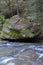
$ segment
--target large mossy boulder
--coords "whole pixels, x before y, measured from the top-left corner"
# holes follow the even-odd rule
[[[6,38],[15,39],[28,38],[32,38],[40,34],[40,29],[34,22],[34,24],[27,19],[25,18],[20,17],[17,15],[14,16],[9,19],[6,19],[4,24],[3,27],[2,32],[0,36],[0,38]]]

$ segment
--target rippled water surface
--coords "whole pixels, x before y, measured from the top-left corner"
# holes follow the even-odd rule
[[[5,43],[0,43],[0,65],[43,65],[43,44],[36,43],[32,44],[34,43],[18,43],[14,42],[16,43],[8,42],[3,42]]]

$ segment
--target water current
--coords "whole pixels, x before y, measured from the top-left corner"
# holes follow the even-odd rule
[[[0,43],[0,65],[43,65],[43,44],[35,43],[23,43],[9,42],[3,42],[5,43]]]

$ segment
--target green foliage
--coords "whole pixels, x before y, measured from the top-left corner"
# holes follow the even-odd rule
[[[22,38],[22,37],[19,32],[14,30],[10,30],[10,31],[9,35],[13,38],[15,39]]]
[[[2,15],[0,15],[0,33],[1,33],[3,25],[5,21],[5,17]]]
[[[5,16],[1,15],[0,16],[0,21],[4,21],[5,20]]]
[[[8,20],[10,19],[6,19],[4,25],[8,25],[10,21]]]
[[[39,26],[43,26],[43,22],[40,22],[36,24]]]
[[[28,38],[26,37],[32,38],[40,34],[39,30],[38,32],[34,32],[34,34],[31,30],[27,29],[23,29],[25,30],[21,30],[20,33],[23,35],[21,36]]]

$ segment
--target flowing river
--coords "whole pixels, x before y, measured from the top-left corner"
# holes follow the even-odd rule
[[[36,43],[19,43],[13,42],[15,43],[11,42],[7,42],[1,43],[0,41],[0,65],[43,65],[43,42],[42,44]]]

